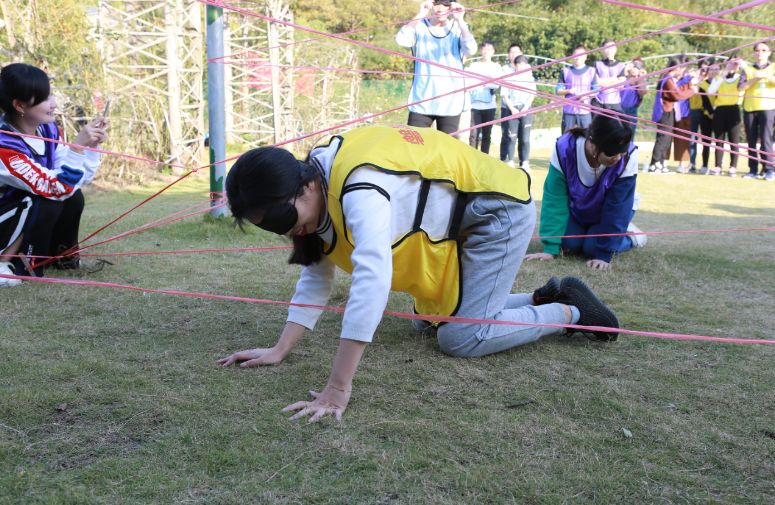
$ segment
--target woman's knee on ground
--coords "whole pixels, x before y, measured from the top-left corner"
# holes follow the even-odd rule
[[[450,356],[463,358],[468,357],[474,357],[471,352],[474,346],[469,344],[478,341],[475,334],[475,326],[469,325],[446,324],[439,327],[436,335],[438,344],[441,351]]]
[[[562,238],[562,249],[565,253],[574,254],[581,254],[585,248],[585,239],[576,237],[578,238]]]

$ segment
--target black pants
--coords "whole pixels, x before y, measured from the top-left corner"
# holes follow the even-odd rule
[[[496,108],[482,110],[474,109],[471,110],[471,127],[469,137],[469,145],[476,149],[481,147],[481,151],[485,153],[489,153],[491,138],[492,124],[480,128],[474,126],[484,123],[494,121]],[[478,138],[481,131],[481,146]]]
[[[701,115],[698,127],[700,133],[708,137],[713,137],[713,119],[709,118],[704,112]],[[702,139],[702,143],[706,144],[702,146],[702,166],[706,168],[708,167],[708,161],[710,158],[710,143],[714,141],[707,139]],[[696,148],[696,144],[693,144]]]
[[[64,251],[77,246],[80,221],[85,201],[82,193],[79,189],[69,199],[62,201],[50,200],[36,196],[32,196],[33,204],[23,231],[23,236],[20,254],[32,256],[58,256]],[[27,270],[20,258],[15,258],[13,262],[15,270],[19,275],[25,275]],[[46,259],[31,259],[35,275],[42,276],[43,267],[34,265]]]
[[[653,165],[658,162],[663,163],[668,155],[672,141],[672,135],[674,132],[674,111],[664,112],[663,113],[657,126],[657,132],[651,160],[650,164]]]
[[[741,122],[740,113],[740,109],[738,105],[717,106],[714,111],[713,122],[714,137],[717,139],[715,153],[715,163],[716,167],[721,167],[724,153],[723,149],[725,137],[729,144],[731,149],[730,168],[736,168],[737,164],[738,158]]]
[[[530,143],[530,137],[533,115],[529,114],[516,119],[511,119],[501,122],[502,134],[500,148],[500,157],[501,161],[513,161],[514,157],[515,147],[518,140],[518,160],[521,166],[524,161],[529,161]],[[501,108],[501,118],[511,115],[509,108]]]
[[[459,125],[460,115],[452,116],[448,116],[428,115],[412,112],[410,110],[407,124],[410,126],[423,127],[430,127],[435,120],[437,130],[450,134],[458,130]]]
[[[772,110],[744,112],[743,117],[746,137],[749,149],[757,149],[757,141],[760,145],[759,149],[767,154],[760,154],[750,151],[748,153],[750,157],[748,162],[750,174],[758,174],[758,163],[761,162],[763,166],[763,172],[772,172],[775,168],[775,155],[773,152],[773,126],[775,122],[775,109]]]

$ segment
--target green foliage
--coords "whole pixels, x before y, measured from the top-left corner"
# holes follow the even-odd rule
[[[525,0],[508,5],[493,7],[491,11],[467,13],[466,17],[477,40],[490,39],[495,41],[499,54],[513,42],[521,43],[525,53],[556,59],[569,55],[574,45],[582,43],[591,48],[599,47],[607,37],[619,40],[647,35],[648,31],[653,31],[684,22],[684,18],[610,5],[596,0]],[[417,2],[406,0],[389,3],[366,0],[327,1],[299,0],[291,2],[298,22],[331,32],[336,32],[373,27],[364,33],[352,36],[392,50],[400,51],[393,39],[399,25],[385,26],[385,23],[410,19],[417,11]],[[656,36],[648,36],[620,47],[619,58],[690,52],[715,53],[751,41],[747,37],[757,36],[750,29],[716,23],[702,22],[680,30]],[[359,60],[363,69],[391,71],[411,71],[411,64],[405,59],[359,48]],[[736,6],[740,3],[733,0],[720,0],[711,5],[701,0],[666,0],[659,3],[662,8],[708,15]],[[760,23],[767,19],[775,19],[775,6],[769,4],[730,15],[724,18]],[[550,71],[537,73],[538,78],[556,78],[557,70],[555,65]],[[480,6],[482,2],[462,2],[467,7]],[[751,50],[743,50],[743,56],[749,55]],[[489,4],[500,3],[496,0],[488,0]],[[588,61],[594,61],[594,54]]]
[[[0,32],[0,44],[3,64],[18,61],[42,67],[51,77],[54,91],[60,98],[60,109],[66,118],[94,114],[91,101],[94,91],[100,90],[103,78],[99,54],[93,40],[87,10],[96,6],[94,0],[19,0],[7,3],[3,11],[5,26]],[[65,120],[64,125],[72,134],[77,125]]]

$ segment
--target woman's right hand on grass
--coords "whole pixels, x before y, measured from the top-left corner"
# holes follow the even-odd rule
[[[523,258],[527,261],[537,260],[542,261],[554,260],[554,255],[547,253],[532,253],[527,255]]]
[[[245,368],[258,366],[275,365],[280,363],[284,360],[285,355],[274,347],[270,348],[258,348],[237,352],[227,357],[217,360],[218,364],[227,367],[233,364],[239,364],[240,367]]]

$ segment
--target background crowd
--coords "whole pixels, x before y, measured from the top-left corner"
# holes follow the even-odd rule
[[[499,123],[502,131],[499,158],[514,167],[516,154],[518,165],[529,170],[530,133],[533,117],[533,98],[553,93],[555,100],[562,100],[561,133],[576,127],[588,128],[595,113],[617,115],[636,129],[642,98],[649,92],[656,93],[650,122],[640,122],[657,129],[648,173],[669,174],[668,160],[671,150],[676,172],[736,176],[741,140],[747,143],[748,170],[743,177],[775,181],[773,149],[773,125],[775,117],[775,68],[770,61],[771,49],[765,41],[754,44],[750,55],[688,58],[682,55],[671,56],[662,70],[649,74],[640,58],[617,61],[617,43],[611,39],[604,40],[593,66],[587,64],[588,57],[597,55],[582,44],[575,45],[559,72],[556,84],[537,82],[531,70],[531,62],[516,41],[508,48],[507,63],[502,66],[492,60],[497,50],[493,41],[485,40],[478,44],[465,21],[463,5],[447,0],[424,1],[414,19],[402,27],[396,38],[399,45],[412,49],[415,60],[414,77],[409,102],[409,125],[432,126],[448,133],[457,132],[462,117],[470,116],[471,128],[466,136],[471,146],[490,153],[492,124]],[[696,161],[698,150],[702,152],[700,164]],[[499,101],[501,117],[495,119]],[[473,60],[465,67],[466,56]],[[480,58],[472,57],[479,49]]]

